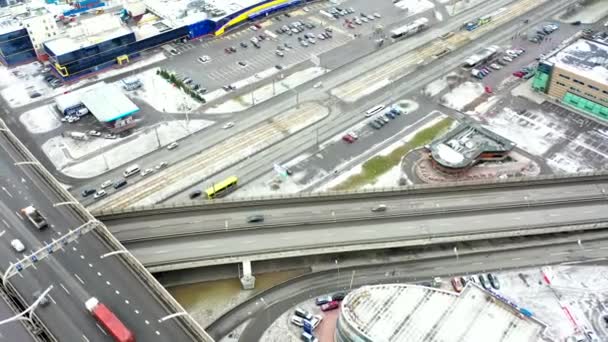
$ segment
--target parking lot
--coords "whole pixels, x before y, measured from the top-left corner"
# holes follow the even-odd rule
[[[348,50],[352,50],[353,46],[361,46],[360,50],[366,50],[373,46],[373,40],[381,36],[377,32],[379,26],[386,30],[410,21],[416,17],[418,13],[407,13],[397,11],[392,3],[373,4],[362,0],[351,0],[340,3],[339,8],[351,10],[349,14],[339,16],[337,19],[327,15],[335,5],[328,1],[318,2],[285,14],[276,15],[266,20],[257,22],[255,26],[249,24],[218,39],[206,40],[197,40],[171,44],[177,53],[166,52],[169,59],[163,63],[165,68],[191,78],[197,83],[210,91],[233,83],[247,77],[279,65],[286,68],[311,59],[312,55],[319,56],[330,51],[339,51],[348,44]],[[301,32],[278,33],[281,28],[287,26],[291,28],[296,21],[304,24]],[[318,35],[326,31],[326,27],[330,30],[331,38],[320,39]],[[314,44],[305,38],[306,34],[314,34]],[[252,40],[255,36],[260,48],[253,47]],[[202,62],[198,59],[207,55],[210,61]],[[349,51],[344,58],[354,58],[353,54]],[[307,40],[306,46],[299,40]],[[320,65],[325,66],[322,59]],[[343,63],[348,62],[342,58]]]

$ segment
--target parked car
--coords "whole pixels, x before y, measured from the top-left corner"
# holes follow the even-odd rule
[[[204,64],[205,63],[209,62],[212,59],[209,56],[205,55],[201,56],[198,59],[199,62]]]
[[[275,54],[280,57],[284,57],[286,55],[281,51],[277,50],[276,49]]]
[[[317,306],[319,306],[330,302],[334,300],[333,299],[331,295],[325,295],[327,296],[317,297],[315,301],[315,302]]]
[[[82,197],[88,197],[88,196],[93,194],[96,193],[96,189],[83,189],[81,193]]]
[[[482,287],[487,290],[491,287],[490,286],[489,282],[488,282],[483,274],[479,274],[478,277],[479,282]]]
[[[164,161],[162,162],[161,162],[154,168],[158,169],[156,170],[164,168],[168,166],[168,163]]]
[[[295,316],[311,321],[313,317],[313,315],[307,311],[303,309],[298,307],[299,308],[296,308],[294,312]]]
[[[353,137],[348,134],[347,134],[343,136],[342,139],[343,140],[348,143],[352,143],[356,140]]]
[[[487,275],[488,281],[489,279],[490,284],[494,289],[499,290],[500,288],[500,283],[497,277],[491,273],[488,273]]]
[[[167,145],[167,149],[170,150],[172,150],[178,147],[179,146],[178,142],[171,142],[171,143]]]
[[[513,76],[520,78],[521,78],[526,74],[522,71],[517,71],[513,73]]]
[[[463,288],[462,284],[460,281],[460,279],[455,277],[451,279],[451,283],[453,288],[456,292],[461,292]]]
[[[191,192],[190,191],[189,197],[190,199],[194,199],[200,197],[202,195],[202,191],[200,190],[195,190]]]
[[[102,190],[103,189],[110,187],[112,185],[112,181],[110,180],[106,180],[108,181],[104,181],[100,186]]]
[[[329,311],[338,308],[340,304],[340,302],[336,301],[331,301],[329,302],[324,304],[320,306],[321,311]]]
[[[154,169],[148,168],[146,169],[141,171],[140,174],[141,177],[144,177],[154,172]]]
[[[346,293],[342,292],[337,292],[331,295],[332,299],[332,300],[337,301],[342,301],[346,295]]]
[[[247,63],[243,61],[239,61],[237,64],[242,67],[246,67],[247,65]]]
[[[102,136],[101,132],[94,130],[89,130],[91,131],[87,132],[89,136],[100,137]]]
[[[228,129],[233,127],[235,124],[235,123],[231,121],[232,122],[226,122],[228,123],[224,124],[222,128],[224,129]]]
[[[303,318],[296,315],[293,315],[290,320],[291,323],[299,327],[303,327],[304,323]]]

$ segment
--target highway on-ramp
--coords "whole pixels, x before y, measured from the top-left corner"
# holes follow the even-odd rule
[[[146,284],[127,267],[119,256],[99,258],[112,250],[98,237],[94,230],[79,237],[76,242],[65,245],[62,249],[12,277],[8,281],[27,305],[34,301],[33,292],[53,286],[49,298],[51,303],[47,306],[37,308],[35,312],[49,332],[59,341],[111,341],[110,337],[98,325],[85,309],[84,301],[91,297],[96,297],[111,308],[134,333],[139,341],[165,341],[172,339],[179,341],[193,340],[177,318],[160,323],[159,319],[171,313],[155,296]],[[0,224],[5,233],[0,240],[0,272],[6,270],[13,263],[86,222],[72,210],[71,204],[53,207],[62,200],[54,189],[45,182],[34,169],[39,166],[30,164],[14,165],[25,160],[12,143],[3,136],[0,143]],[[33,204],[47,219],[49,227],[39,231],[20,213],[20,209]],[[10,247],[10,241],[15,238],[21,239],[27,250],[19,254]],[[150,277],[148,281],[156,282]]]

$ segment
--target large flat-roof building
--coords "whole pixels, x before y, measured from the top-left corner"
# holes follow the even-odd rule
[[[346,296],[342,304],[335,335],[335,342],[395,342],[458,341],[512,342],[536,342],[542,340],[547,326],[534,317],[530,311],[519,307],[509,300],[495,293],[485,291],[476,285],[469,283],[460,294],[416,285],[398,284],[366,286],[353,291]]]
[[[462,123],[425,147],[431,159],[433,166],[443,172],[452,173],[458,173],[463,172],[480,162],[485,161],[493,161],[504,160],[517,144],[476,124]]]
[[[540,61],[538,69],[533,82],[534,89],[545,93],[567,106],[572,107],[589,116],[604,121],[608,121],[608,42],[587,38],[577,38],[572,43],[563,47],[544,59]]]

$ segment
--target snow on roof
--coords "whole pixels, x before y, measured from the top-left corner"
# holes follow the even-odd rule
[[[19,20],[13,19],[15,18],[11,15],[6,15],[8,16],[4,16],[0,17],[0,35],[15,31],[22,29],[22,26]]]
[[[118,17],[109,13],[85,19],[80,21],[76,26],[69,29],[66,36],[60,38],[45,42],[45,46],[51,50],[56,55],[62,55],[89,46],[93,45],[119,37],[126,35],[132,32],[130,28],[123,26]]]
[[[173,27],[192,24],[207,19],[218,19],[252,6],[263,4],[266,1],[258,0],[233,0],[229,1],[221,0],[208,0],[204,1],[196,0],[144,0],[147,7],[156,14],[170,21]]]
[[[363,340],[393,342],[407,341],[411,342],[435,340],[440,341],[480,341],[523,342],[540,340],[546,328],[543,323],[535,319],[522,317],[517,308],[507,304],[470,282],[460,295],[452,292],[414,285],[398,284],[365,286],[348,294],[343,303],[340,314],[340,320],[344,326],[350,326],[350,331],[356,331]]]
[[[55,102],[57,107],[60,111],[62,113],[67,109],[80,105],[82,102],[80,96],[80,94],[74,92],[70,92],[70,93],[60,95],[55,98]]]
[[[81,101],[100,122],[110,122],[115,120],[132,114],[139,111],[139,108],[130,100],[123,93],[116,85],[110,84],[104,84],[104,85],[86,92],[81,95]]]
[[[608,45],[595,41],[581,38],[552,56],[548,61],[553,63],[555,66],[596,82],[604,84],[608,84]]]
[[[515,143],[480,126],[464,123],[462,123],[443,136],[432,142],[429,147],[433,159],[438,163],[446,167],[453,168],[462,168],[470,166],[483,152],[509,152],[515,147]]]

